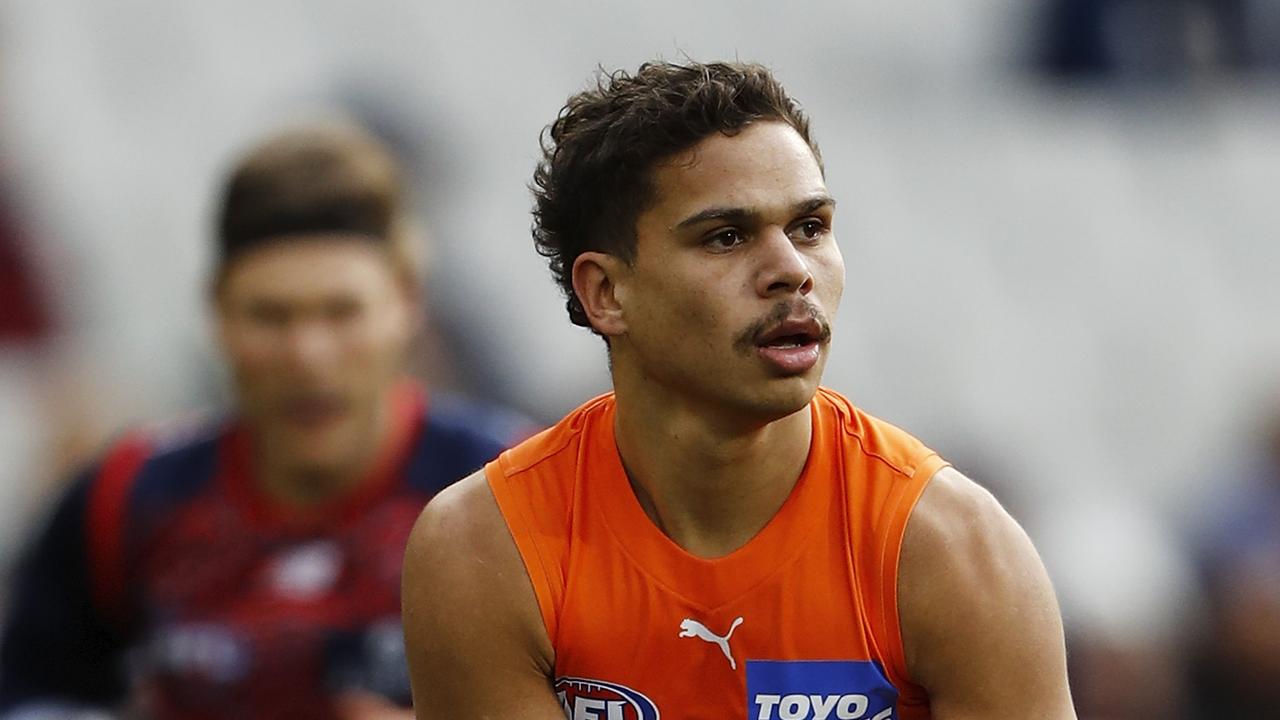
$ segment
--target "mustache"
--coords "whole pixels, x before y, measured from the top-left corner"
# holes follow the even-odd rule
[[[780,302],[774,305],[769,314],[753,323],[735,337],[734,348],[743,351],[749,351],[758,345],[765,334],[789,319],[796,317],[804,317],[814,320],[819,326],[818,342],[823,345],[830,340],[831,334],[830,324],[820,309],[806,299],[795,302]]]

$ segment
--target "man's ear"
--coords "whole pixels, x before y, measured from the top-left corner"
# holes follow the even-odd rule
[[[572,282],[574,291],[583,308],[589,322],[596,331],[607,337],[624,334],[626,326],[618,291],[618,281],[622,279],[628,267],[623,260],[614,255],[596,251],[582,252],[575,260],[572,269]]]
[[[417,277],[410,274],[405,274],[397,280],[398,301],[403,315],[400,319],[398,330],[402,336],[403,341],[410,342],[426,328],[430,325],[428,309],[426,305],[424,296],[425,290],[423,284]]]
[[[209,314],[212,324],[211,328],[215,336],[216,341],[220,348],[228,348],[229,340],[229,332],[230,304],[226,295],[226,270],[219,268],[210,285],[208,296]]]

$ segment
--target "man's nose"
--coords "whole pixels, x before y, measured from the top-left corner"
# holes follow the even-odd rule
[[[761,263],[757,281],[757,291],[763,297],[767,297],[794,292],[806,295],[813,289],[814,280],[809,265],[808,260],[782,228],[770,228],[761,239]]]
[[[287,354],[292,363],[300,367],[310,367],[325,363],[333,356],[336,345],[333,334],[323,321],[313,318],[298,319],[290,328],[285,339]]]

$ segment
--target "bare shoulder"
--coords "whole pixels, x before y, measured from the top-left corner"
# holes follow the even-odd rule
[[[929,692],[934,719],[945,720],[985,717],[1074,719],[1067,683],[1062,624],[1059,609],[1045,569],[1028,536],[990,493],[952,468],[942,468],[928,484],[906,527],[899,568],[899,612],[909,673]]]
[[[482,718],[493,717],[560,718],[564,716],[551,689],[552,653],[530,580],[482,470],[441,492],[424,509],[411,534],[405,554],[402,594],[402,612],[415,707],[419,718]]]
[[[928,577],[928,585],[936,584],[939,574],[952,576],[963,585],[965,579],[977,579],[980,574],[1001,571],[1009,561],[1029,561],[1035,552],[1022,530],[991,493],[951,467],[944,467],[937,472],[926,487],[908,522],[903,544],[900,575],[904,583]]]
[[[505,524],[482,469],[446,488],[436,495],[423,510],[411,534],[406,559],[406,570],[417,555],[425,554],[429,558],[437,554],[442,555],[441,561],[457,560],[467,562],[457,552],[475,544],[488,545],[496,542],[495,531],[504,530]]]

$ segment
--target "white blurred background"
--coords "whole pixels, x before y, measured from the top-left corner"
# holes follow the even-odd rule
[[[549,273],[531,246],[528,188],[541,130],[597,67],[633,69],[647,58],[743,59],[768,64],[811,114],[834,196],[849,279],[825,381],[873,413],[909,429],[1003,498],[1040,546],[1065,608],[1082,717],[1178,717],[1215,707],[1203,717],[1234,718],[1214,689],[1217,588],[1202,567],[1241,547],[1277,542],[1260,571],[1280,596],[1280,540],[1226,536],[1241,508],[1272,507],[1280,527],[1280,439],[1268,450],[1269,419],[1280,411],[1280,8],[1275,0],[951,0],[947,2],[542,2],[9,0],[0,3],[0,180],[7,259],[26,284],[0,344],[0,567],[4,568],[64,474],[127,424],[223,400],[223,384],[205,307],[211,216],[221,173],[235,154],[269,129],[319,113],[353,115],[389,140],[412,171],[431,248],[429,299],[441,340],[426,371],[435,384],[510,404],[547,422],[608,385],[602,343],[568,323]],[[1252,621],[1254,633],[1280,638],[1280,598]]]

